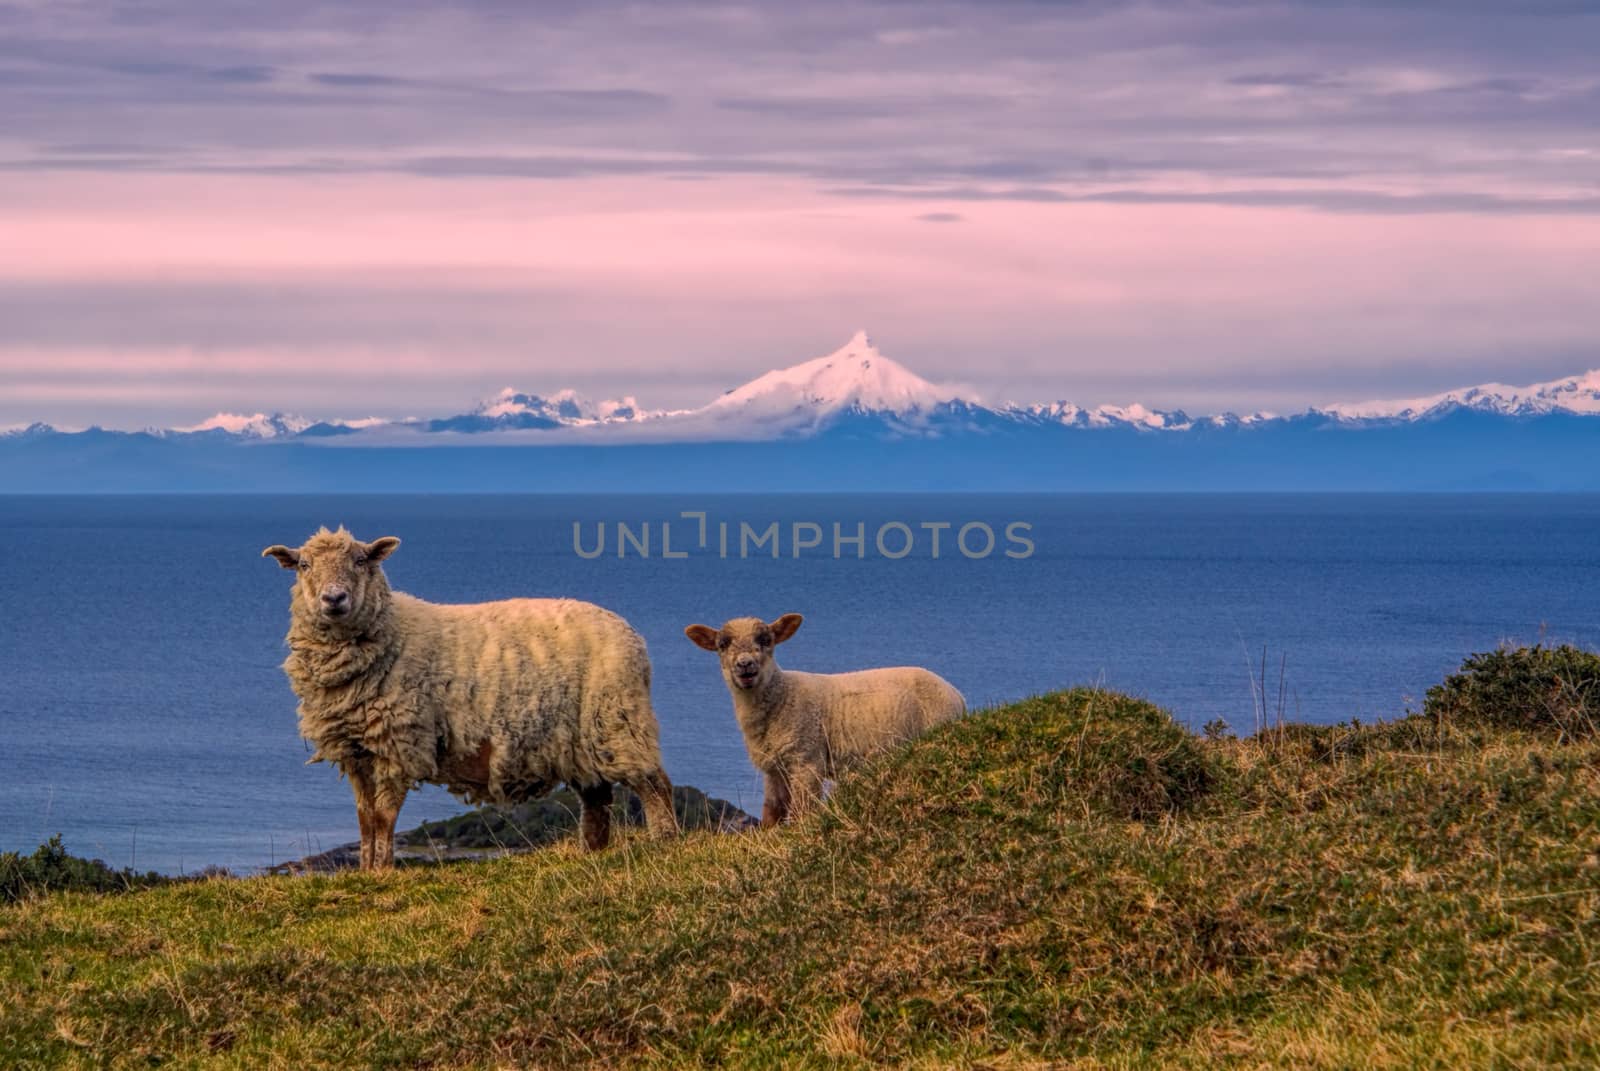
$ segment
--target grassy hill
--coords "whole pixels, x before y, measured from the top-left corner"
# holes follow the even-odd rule
[[[985,712],[942,730],[843,782],[826,813],[788,829],[736,835],[697,833],[665,846],[635,838],[594,857],[565,844],[517,858],[362,875],[210,881],[114,895],[56,894],[0,909],[0,1053],[17,1065],[428,1066],[852,1066],[872,1063],[1019,1068],[1059,1061],[1086,1066],[1595,1066],[1600,1060],[1600,754],[1594,735],[1437,714],[1373,727],[1285,728],[1247,740],[1195,738],[1152,705],[1110,693],[1077,689]]]

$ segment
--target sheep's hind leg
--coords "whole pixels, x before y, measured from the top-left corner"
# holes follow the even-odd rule
[[[671,781],[659,767],[628,782],[628,787],[640,797],[644,809],[647,827],[652,837],[656,839],[668,839],[680,833],[674,809]]]
[[[611,784],[606,781],[594,786],[578,786],[577,791],[582,804],[580,822],[580,827],[585,848],[591,852],[606,848],[609,840],[613,793]]]

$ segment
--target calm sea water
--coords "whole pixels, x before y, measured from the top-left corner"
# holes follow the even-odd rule
[[[650,643],[666,764],[671,777],[756,810],[761,798],[713,658],[682,637],[684,624],[801,611],[807,622],[780,654],[787,667],[827,671],[912,662],[937,669],[979,706],[1064,686],[1096,682],[1156,700],[1194,727],[1218,717],[1247,732],[1255,723],[1251,678],[1267,645],[1270,705],[1276,708],[1280,661],[1285,655],[1287,715],[1313,721],[1395,717],[1467,654],[1507,640],[1600,643],[1600,496],[1159,496],[403,497],[81,497],[0,499],[0,849],[29,849],[58,831],[73,852],[171,872],[215,863],[243,870],[354,839],[354,811],[345,785],[329,766],[307,767],[281,662],[290,576],[257,555],[270,542],[297,543],[320,524],[345,524],[365,539],[392,533],[405,541],[387,567],[394,586],[440,602],[558,594],[593,600],[625,615]],[[738,557],[740,521],[759,531],[778,521],[782,557]],[[401,815],[403,826],[461,810],[445,792],[416,792]],[[651,527],[651,557],[616,557],[616,522]],[[954,543],[958,528],[985,522],[997,539],[989,555],[969,559]],[[791,557],[794,522],[818,524],[823,544]],[[866,532],[865,559],[847,542],[833,555],[833,525]],[[607,553],[590,561],[574,552],[574,521],[588,551],[605,525]],[[1005,539],[1005,526],[1018,521],[1034,552]],[[924,523],[946,523],[937,559]],[[731,523],[729,558],[719,557],[719,522]],[[708,514],[705,550],[696,519],[679,517],[685,509]],[[670,527],[674,559],[661,557],[661,523]],[[984,550],[983,529],[969,530],[967,550]]]

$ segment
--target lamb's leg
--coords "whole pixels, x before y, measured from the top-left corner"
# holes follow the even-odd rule
[[[674,808],[672,786],[664,771],[658,768],[649,773],[629,782],[629,786],[641,799],[644,809],[647,827],[652,837],[659,840],[676,836],[679,831]]]
[[[360,835],[359,866],[363,870],[374,869],[373,855],[375,834],[374,812],[375,804],[372,780],[360,771],[350,771],[349,778],[355,799]]]
[[[606,847],[609,840],[611,814],[610,810],[613,799],[612,785],[606,781],[594,786],[579,786],[577,790],[582,804],[580,826],[585,847],[588,851],[596,851]]]
[[[770,827],[782,824],[788,818],[790,803],[790,793],[788,777],[782,768],[766,772],[764,781],[765,785],[761,826]]]
[[[795,820],[810,812],[820,801],[822,796],[823,780],[821,771],[811,766],[801,766],[787,771],[788,797],[788,820]]]
[[[391,868],[394,864],[393,840],[395,827],[407,790],[404,785],[383,784],[379,786],[376,795],[374,814],[374,832],[373,869],[382,870]]]

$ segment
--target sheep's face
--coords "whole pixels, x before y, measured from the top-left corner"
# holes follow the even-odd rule
[[[284,568],[297,571],[294,596],[300,610],[328,627],[364,624],[377,609],[388,590],[380,563],[400,545],[396,537],[384,537],[369,543],[362,543],[341,527],[336,533],[322,529],[300,548],[292,549],[279,545],[266,548],[261,555],[275,558]]]
[[[697,624],[686,627],[685,633],[696,645],[718,654],[724,676],[731,689],[743,691],[760,688],[770,680],[777,668],[774,656],[775,647],[795,634],[803,620],[800,614],[787,614],[770,623],[754,617],[733,619],[725,623],[720,630]]]

